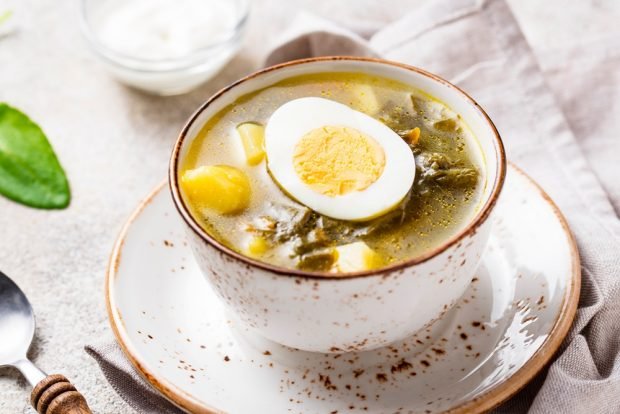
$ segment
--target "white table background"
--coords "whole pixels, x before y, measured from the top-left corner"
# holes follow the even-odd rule
[[[111,337],[104,301],[104,274],[112,245],[124,221],[142,198],[165,178],[169,154],[179,129],[195,108],[217,89],[260,65],[260,46],[274,40],[264,33],[266,21],[253,18],[244,49],[223,73],[195,92],[181,97],[165,98],[152,97],[122,86],[109,77],[83,40],[79,28],[77,0],[0,0],[0,12],[11,8],[19,27],[17,32],[0,40],[0,100],[22,109],[43,128],[52,142],[70,180],[73,196],[71,206],[66,210],[50,212],[25,208],[0,197],[0,269],[14,279],[28,295],[37,313],[38,328],[31,355],[36,363],[47,372],[65,374],[87,398],[92,409],[98,413],[130,413],[131,409],[119,398],[105,380],[94,361],[83,352],[83,345]],[[620,36],[620,0],[563,1],[508,0],[553,87],[553,66],[549,57],[567,48],[584,47],[610,35]],[[390,1],[342,1],[338,3],[295,0],[300,6],[353,28],[368,32],[379,28],[404,14],[402,7],[385,5]],[[35,413],[28,405],[29,387],[15,370],[0,368],[0,413]],[[275,0],[256,2],[255,7],[271,7],[276,14]],[[429,0],[408,1],[409,9]]]

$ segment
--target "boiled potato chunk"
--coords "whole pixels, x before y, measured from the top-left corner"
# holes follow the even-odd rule
[[[253,166],[258,164],[263,160],[265,155],[264,146],[264,126],[257,124],[247,122],[249,123],[244,123],[237,126],[237,130],[240,136],[246,157],[246,160],[248,164]]]
[[[382,108],[380,103],[372,86],[365,84],[360,83],[352,86],[352,90],[355,100],[353,103],[354,108],[365,113],[369,115],[374,115],[380,112]]]
[[[252,257],[259,257],[263,255],[270,247],[268,241],[264,237],[258,236],[254,236],[249,239],[247,249],[247,253]]]
[[[181,178],[181,184],[185,192],[192,201],[199,207],[205,207],[216,211],[222,214],[232,214],[241,212],[249,205],[251,190],[249,180],[246,174],[242,171],[234,167],[223,165],[210,165],[208,166],[202,166],[195,169],[185,171]]]
[[[335,249],[336,257],[336,261],[334,265],[334,270],[341,272],[352,272],[370,270],[380,267],[383,263],[381,256],[369,247],[364,242],[360,241],[336,247]]]

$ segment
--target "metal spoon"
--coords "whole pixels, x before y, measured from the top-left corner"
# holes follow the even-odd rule
[[[32,386],[31,403],[39,414],[92,414],[84,398],[63,375],[47,375],[28,360],[27,356],[35,331],[35,322],[33,310],[27,298],[17,285],[10,278],[0,271],[0,367],[12,366],[18,369]]]

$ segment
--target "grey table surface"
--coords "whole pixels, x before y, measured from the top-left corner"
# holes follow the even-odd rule
[[[128,413],[132,411],[106,382],[95,363],[82,349],[85,344],[112,337],[105,310],[103,284],[105,269],[112,245],[126,218],[146,194],[165,178],[169,154],[177,133],[188,116],[216,89],[254,69],[260,62],[255,44],[262,41],[261,22],[254,19],[243,50],[221,74],[196,91],[180,97],[162,98],[150,96],[124,87],[109,77],[83,40],[79,29],[78,2],[66,0],[0,0],[0,10],[14,9],[18,31],[0,40],[0,100],[22,109],[41,125],[51,140],[69,176],[73,197],[70,208],[60,211],[43,211],[25,208],[0,197],[0,269],[12,277],[31,299],[37,315],[38,329],[31,356],[42,369],[67,375],[85,395],[96,413]],[[540,55],[584,36],[597,37],[601,26],[581,17],[593,7],[600,20],[620,21],[620,1],[596,1],[539,2],[535,0],[511,0],[510,4],[536,54]],[[33,413],[27,402],[30,390],[16,371],[0,368],[0,413]],[[364,0],[365,8],[376,8],[376,21],[363,21],[366,28],[377,28],[402,14],[396,5],[386,8],[384,2]],[[338,4],[339,14],[322,2],[296,0],[299,5],[336,20],[348,10],[346,2]],[[276,7],[274,2],[263,1],[253,7]],[[416,0],[407,4],[412,8],[426,0]]]

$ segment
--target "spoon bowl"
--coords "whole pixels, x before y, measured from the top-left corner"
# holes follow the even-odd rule
[[[0,272],[0,338],[2,338],[0,349],[0,366],[13,365],[25,358],[34,336],[35,328],[35,321],[33,309],[25,295],[17,285],[9,278],[4,273]]]
[[[92,414],[84,398],[63,375],[47,375],[28,360],[27,354],[33,340],[35,329],[35,319],[33,309],[25,294],[8,276],[0,271],[0,367],[7,366],[13,366],[20,371],[33,388],[31,395],[31,403],[39,414]]]
[[[26,358],[33,339],[35,330],[35,319],[33,309],[23,291],[4,273],[0,272],[0,339],[0,366],[13,366],[21,371],[25,378],[34,387],[47,376]]]

